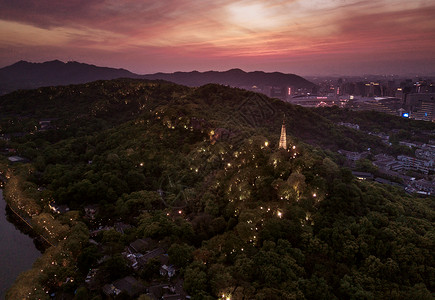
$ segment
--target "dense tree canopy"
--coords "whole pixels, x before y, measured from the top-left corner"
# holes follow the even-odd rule
[[[5,194],[18,196],[25,206],[35,212],[34,223],[50,222],[68,263],[51,266],[36,284],[54,289],[60,281],[72,277],[77,279],[61,287],[65,293],[81,286],[89,269],[99,266],[98,282],[103,284],[134,273],[144,281],[158,277],[156,261],[150,260],[137,275],[120,253],[134,240],[150,238],[165,245],[171,263],[180,269],[184,279],[184,288],[195,299],[212,299],[226,295],[236,299],[430,299],[435,287],[433,198],[415,198],[396,188],[355,180],[349,169],[343,168],[330,149],[362,150],[370,146],[382,151],[386,146],[379,140],[336,125],[323,116],[333,119],[331,110],[316,112],[246,91],[215,85],[192,89],[168,83],[131,80],[114,80],[83,85],[16,92],[0,98],[2,124],[19,121],[13,116],[19,110],[29,121],[21,122],[15,131],[25,130],[39,118],[51,118],[55,128],[14,139],[10,142],[32,161],[19,176],[13,177]],[[113,229],[96,234],[94,244],[89,243],[89,230],[101,225],[114,226],[117,222],[129,225],[122,233]],[[53,202],[67,206],[78,214],[56,216],[52,221],[46,205]],[[285,113],[290,149],[278,149],[279,129]],[[84,217],[84,208],[92,205],[99,207],[94,221]],[[30,273],[26,273],[9,294],[14,296]],[[91,292],[80,287],[75,294],[90,298]],[[366,171],[374,166],[360,160],[358,167]],[[361,114],[370,125],[373,120]]]

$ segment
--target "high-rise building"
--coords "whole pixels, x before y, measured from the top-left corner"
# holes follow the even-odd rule
[[[435,122],[435,93],[412,93],[407,96],[406,102],[406,107],[411,113],[410,117],[414,119],[421,120],[430,121]]]
[[[286,136],[285,120],[283,120],[283,122],[281,130],[281,134],[279,144],[279,149],[287,149]]]

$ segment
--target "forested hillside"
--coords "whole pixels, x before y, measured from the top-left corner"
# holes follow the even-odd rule
[[[386,147],[379,139],[334,123],[316,112],[250,92],[217,85],[190,88],[162,81],[112,80],[79,85],[15,92],[0,98],[1,133],[11,137],[3,146],[17,149],[19,154],[30,159],[30,163],[11,165],[11,178],[4,191],[7,199],[18,199],[22,209],[31,208],[33,224],[53,223],[51,238],[54,244],[30,271],[21,275],[8,293],[9,299],[44,297],[51,293],[75,295],[76,299],[103,299],[102,287],[130,274],[145,287],[169,281],[159,271],[159,262],[151,259],[138,269],[133,267],[123,253],[128,245],[139,239],[146,239],[165,250],[178,275],[168,282],[177,286],[181,279],[184,292],[197,299],[432,299],[435,291],[435,257],[434,198],[413,198],[398,188],[357,180],[348,169],[340,167],[334,150],[341,149],[356,151],[371,147],[376,151],[384,151]],[[286,123],[288,149],[277,149],[282,120]],[[69,206],[69,213],[51,214],[48,205],[53,203]],[[89,218],[85,208],[91,205],[97,208],[95,218]],[[97,270],[91,285],[85,281],[91,269]],[[41,119],[50,120],[49,129],[41,130]],[[113,228],[97,232],[89,242],[91,232],[104,226]],[[128,299],[133,297],[123,292],[114,299]],[[128,228],[120,232],[114,229],[120,222]]]

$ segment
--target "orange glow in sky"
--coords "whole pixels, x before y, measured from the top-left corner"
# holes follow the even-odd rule
[[[56,59],[65,61],[72,60],[106,66],[126,68],[137,73],[144,73],[200,70],[226,70],[230,68],[241,68],[245,70],[278,71],[303,75],[321,74],[406,73],[435,73],[435,2],[430,0],[385,0],[371,1],[349,0],[271,0],[267,1],[247,0],[200,0],[162,0],[158,1],[114,0],[6,0],[0,2],[0,68],[22,59],[37,62]]]

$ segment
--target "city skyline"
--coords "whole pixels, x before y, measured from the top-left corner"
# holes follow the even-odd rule
[[[21,60],[40,62],[56,59],[67,61],[78,61],[103,66],[123,68],[139,74],[158,72],[224,70],[240,68],[246,71],[262,70],[268,72],[275,71],[298,74],[303,76],[340,74],[345,75],[380,74],[434,74],[435,20],[431,17],[435,12],[435,2],[422,0],[410,2],[401,0],[368,2],[364,1],[321,1],[277,0],[265,2],[252,0],[244,1],[203,1],[199,3],[189,0],[176,1],[172,0],[148,3],[139,1],[115,1],[97,0],[87,1],[77,0],[66,3],[49,0],[40,1],[21,0],[0,2],[0,68]]]

